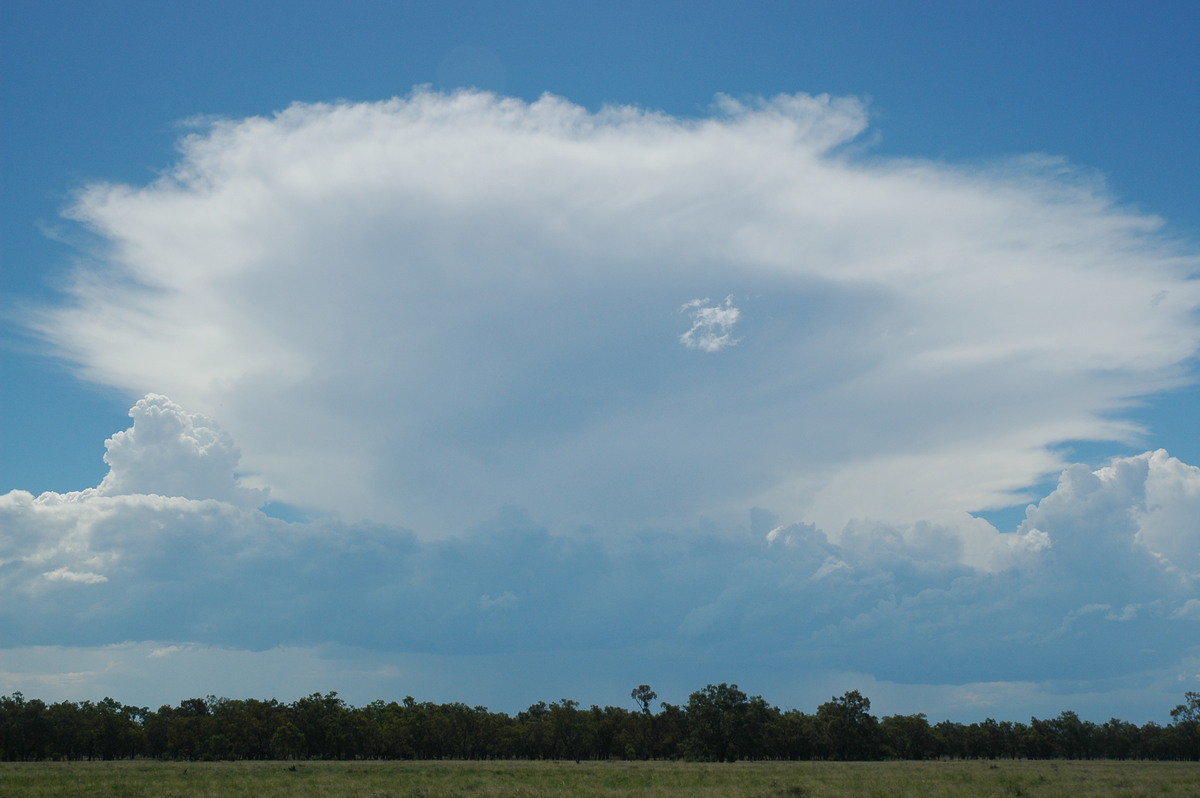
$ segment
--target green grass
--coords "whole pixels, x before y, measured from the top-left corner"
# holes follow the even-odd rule
[[[139,760],[114,762],[0,763],[0,798],[191,798],[195,797],[270,798],[444,798],[474,796],[501,798],[708,796],[712,798],[838,798],[861,795],[876,798],[987,796],[1024,796],[1074,798],[1109,796],[1157,798],[1200,795],[1200,763],[1124,762],[1002,762],[770,763],[706,764],[663,762],[318,762],[286,762],[191,763]]]

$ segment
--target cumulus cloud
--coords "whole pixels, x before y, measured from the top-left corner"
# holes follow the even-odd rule
[[[137,640],[144,670],[205,658],[211,650],[275,652],[264,663],[292,651],[335,646],[369,669],[434,657],[447,669],[509,669],[525,691],[538,687],[523,676],[533,660],[560,657],[582,674],[582,661],[623,662],[606,679],[651,671],[683,689],[747,674],[770,680],[787,696],[804,674],[851,673],[894,685],[1071,684],[1062,690],[1082,692],[1137,678],[1163,680],[1163,668],[1186,672],[1200,655],[1194,636],[1200,585],[1187,560],[1200,546],[1200,471],[1160,451],[1116,460],[1097,471],[1073,465],[1050,495],[1031,507],[1017,533],[1001,533],[977,518],[958,526],[851,523],[836,539],[810,524],[784,525],[764,534],[712,526],[671,528],[648,532],[552,531],[513,507],[459,536],[429,541],[394,526],[323,520],[293,524],[227,501],[141,493],[108,495],[93,489],[70,494],[13,492],[0,496],[0,622],[10,651],[64,647],[107,647]],[[171,436],[125,436],[129,457],[142,461],[178,445]],[[188,415],[164,397],[149,397],[149,405]],[[1188,521],[1163,531],[1161,511]]]
[[[39,316],[37,327],[89,379],[138,395],[157,390],[223,423],[243,447],[244,487],[269,487],[278,501],[411,527],[427,538],[457,534],[513,503],[551,524],[625,529],[745,515],[752,506],[838,534],[849,521],[958,524],[963,513],[1025,501],[1024,488],[1066,466],[1052,444],[1075,439],[1131,439],[1138,430],[1119,415],[1133,399],[1178,383],[1200,340],[1195,252],[1172,242],[1157,220],[1117,206],[1096,181],[1049,157],[1025,157],[974,167],[856,155],[845,147],[868,123],[858,101],[805,95],[719,101],[711,118],[681,119],[626,106],[589,111],[550,95],[530,103],[480,92],[419,93],[379,103],[296,104],[272,116],[218,121],[182,140],[178,164],[148,186],[92,185],[81,191],[69,212],[104,242],[74,277],[66,303]],[[738,302],[690,307],[694,326],[679,341],[679,298],[728,294]],[[686,351],[729,347],[734,323],[744,343],[713,359]]]
[[[266,491],[248,489],[240,485],[234,472],[241,454],[228,435],[207,417],[188,413],[165,396],[149,394],[134,405],[129,414],[134,421],[133,428],[115,434],[107,441],[104,459],[111,469],[96,490],[99,495],[151,494],[198,499],[215,499],[245,506],[258,506],[266,500]]]

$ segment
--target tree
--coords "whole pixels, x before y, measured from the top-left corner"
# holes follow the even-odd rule
[[[760,697],[755,697],[754,704],[736,684],[711,685],[691,694],[686,709],[689,729],[688,754],[694,758],[711,761],[733,761],[757,754],[754,738],[755,726],[751,721],[757,710],[766,705]]]
[[[131,757],[260,759],[265,758],[447,758],[608,759],[614,757],[733,761],[743,759],[878,759],[887,756],[917,759],[938,757],[1135,758],[1200,761],[1200,692],[1188,692],[1170,714],[1174,722],[1164,727],[1151,722],[1140,727],[1114,718],[1099,726],[1067,710],[1051,720],[1032,718],[1029,724],[989,719],[967,725],[946,720],[932,727],[924,714],[889,716],[878,722],[870,713],[870,701],[855,690],[829,700],[810,715],[794,710],[782,712],[758,696],[748,697],[736,684],[720,684],[692,693],[685,708],[664,702],[655,714],[649,705],[658,697],[647,684],[630,691],[638,710],[594,706],[585,711],[572,699],[537,703],[515,717],[460,703],[374,702],[358,710],[332,693],[315,693],[290,704],[250,699],[194,698],[152,712],[107,698],[97,703],[64,701],[51,705],[16,693],[0,697],[0,761]]]
[[[1025,756],[1031,759],[1050,759],[1054,754],[1057,731],[1052,722],[1031,717],[1030,723],[1023,735],[1022,744]]]
[[[869,714],[870,700],[854,689],[817,707],[818,722],[827,747],[827,753],[830,758],[845,760],[873,760],[882,758],[883,753],[878,723],[875,717]]]
[[[924,712],[912,715],[894,715],[886,717],[880,722],[880,731],[891,756],[908,760],[924,760],[936,756],[937,742]]]
[[[335,691],[326,694],[314,693],[291,704],[291,717],[304,736],[309,757],[332,759],[343,759],[348,752],[347,707]]]
[[[1200,692],[1189,691],[1185,693],[1185,703],[1178,705],[1170,711],[1171,717],[1178,723],[1200,723]]]
[[[814,743],[815,733],[815,717],[794,709],[790,709],[782,713],[776,712],[769,725],[768,733],[770,738],[769,747],[771,757],[790,760],[812,759],[816,751]]]
[[[1104,758],[1123,760],[1136,757],[1138,753],[1140,738],[1140,730],[1135,724],[1111,718],[1100,727],[1098,732],[1101,749],[1101,754]]]
[[[552,757],[552,730],[549,720],[550,711],[544,701],[540,701],[530,706],[526,711],[518,713],[517,719],[520,729],[522,757],[532,759],[548,759]]]
[[[586,716],[578,710],[578,702],[565,698],[550,705],[549,714],[552,733],[554,755],[555,759],[573,759],[577,761],[581,758],[585,744]]]
[[[643,720],[645,716],[637,715],[622,708],[609,706],[602,708],[593,704],[589,712],[589,724],[592,732],[593,754],[596,759],[605,760],[618,756],[630,759],[640,757],[645,758],[644,747],[646,741],[644,737],[636,737],[631,721]],[[643,746],[643,752],[639,753],[638,746]]]
[[[1176,747],[1176,756],[1181,759],[1200,760],[1200,692],[1187,691],[1185,695],[1185,703],[1176,706],[1170,713],[1175,722],[1171,728]]]
[[[651,689],[650,685],[642,684],[631,690],[631,696],[640,707],[640,715],[635,720],[639,731],[637,755],[644,759],[648,759],[650,755],[650,738],[653,723],[651,718],[650,705],[657,697],[657,693]]]
[[[640,706],[642,714],[646,715],[650,714],[649,706],[657,697],[657,693],[651,689],[650,685],[642,684],[635,688],[631,692],[631,696]]]
[[[89,747],[89,757],[99,756],[105,760],[129,757],[137,753],[144,738],[144,732],[137,720],[147,714],[145,710],[135,707],[125,706],[109,696],[97,703],[85,702],[80,706],[84,716],[84,725]]]
[[[271,739],[271,748],[275,757],[281,759],[295,759],[302,755],[306,744],[304,734],[289,720],[277,728]]]
[[[660,759],[675,759],[682,756],[688,730],[688,717],[682,707],[664,702],[661,706],[661,713],[650,717],[653,732],[651,738],[652,743],[651,756]]]
[[[210,714],[208,702],[200,697],[181,701],[178,709],[162,708],[156,714],[161,717],[165,713],[167,718],[166,729],[166,739],[167,749],[172,757],[192,760],[202,758],[206,753],[209,739],[214,732],[214,719]],[[155,732],[157,738],[159,731],[156,727]],[[156,718],[155,726],[160,725]]]
[[[1058,738],[1056,748],[1058,756],[1070,759],[1089,759],[1094,757],[1096,746],[1096,728],[1095,724],[1081,720],[1074,711],[1062,711],[1058,717],[1049,722],[1057,734]]]

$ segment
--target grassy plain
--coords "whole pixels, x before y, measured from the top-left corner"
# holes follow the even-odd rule
[[[1193,797],[1200,795],[1200,763],[979,761],[848,763],[813,762],[713,764],[656,762],[300,762],[252,762],[183,763],[141,760],[112,762],[0,763],[0,798],[219,798],[444,798],[474,796],[486,798],[588,798],[701,796],[711,798],[843,798],[863,796],[878,798],[989,796],[1031,796],[1039,798],[1159,797]]]

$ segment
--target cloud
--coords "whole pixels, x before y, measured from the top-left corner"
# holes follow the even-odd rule
[[[1172,614],[1172,618],[1200,621],[1200,599],[1190,599],[1175,610]]]
[[[198,483],[188,496],[256,503],[243,489],[270,488],[273,499],[341,517],[404,525],[427,539],[455,536],[514,504],[554,529],[593,524],[607,533],[737,518],[760,506],[789,522],[811,522],[836,537],[849,522],[958,525],[964,513],[1026,501],[1025,488],[1066,467],[1055,444],[1075,439],[1132,440],[1139,430],[1120,415],[1138,398],[1182,382],[1200,343],[1195,248],[1173,240],[1156,219],[1119,207],[1095,180],[1048,156],[1025,156],[980,167],[878,158],[846,147],[868,124],[857,100],[801,95],[719,102],[707,119],[681,119],[635,108],[584,109],[550,95],[529,103],[484,92],[418,92],[380,103],[295,104],[272,116],[218,121],[181,141],[179,163],[147,186],[90,185],[68,211],[101,242],[80,266],[62,306],[47,309],[34,324],[86,378],[138,396],[158,391],[221,423],[243,447],[240,483]],[[212,463],[230,454],[206,424],[147,407],[180,428],[179,456]],[[693,327],[679,338],[679,298],[728,295],[738,303],[690,306]],[[175,490],[147,466],[125,463],[136,490]],[[701,359],[685,348],[728,348],[735,321],[741,345]]]
[[[75,582],[85,584],[96,584],[108,581],[106,577],[97,573],[71,571],[65,567],[61,567],[51,571],[46,572],[42,575],[46,580]]]
[[[241,455],[229,436],[212,421],[202,416],[187,413],[165,396],[149,394],[134,405],[129,414],[135,420],[132,429],[117,433],[107,441],[104,459],[111,469],[97,489],[98,495],[153,494],[198,499],[216,499],[246,506],[259,506],[266,501],[266,491],[242,488],[234,472]]]
[[[691,328],[680,336],[680,341],[685,347],[710,352],[716,352],[730,346],[736,345],[737,341],[731,338],[732,330],[740,318],[740,310],[732,305],[732,296],[726,298],[723,305],[709,306],[709,299],[696,299],[684,304],[681,310],[689,312],[693,323]]]
[[[426,540],[395,526],[336,521],[286,522],[233,502],[151,494],[106,495],[95,489],[66,494],[13,492],[0,496],[0,624],[7,631],[0,661],[0,686],[32,684],[15,664],[43,651],[90,649],[92,659],[128,646],[142,653],[89,676],[57,659],[70,685],[103,684],[134,672],[175,684],[161,669],[214,661],[271,663],[333,656],[351,670],[386,674],[362,683],[413,692],[411,666],[454,701],[444,673],[483,669],[495,678],[493,702],[541,701],[534,663],[562,662],[564,695],[584,674],[603,683],[648,681],[686,691],[710,681],[761,679],[774,701],[803,695],[804,674],[856,673],[896,695],[903,684],[941,685],[940,699],[969,708],[981,705],[959,687],[1003,696],[1002,682],[1037,695],[1097,693],[1142,680],[1160,692],[1180,689],[1168,670],[1194,685],[1196,611],[1200,582],[1185,561],[1200,545],[1200,471],[1160,451],[1115,460],[1097,471],[1073,465],[1014,533],[1002,533],[976,518],[956,525],[852,523],[836,539],[810,524],[784,525],[762,534],[712,525],[631,532],[600,530],[553,531],[511,507],[458,536]],[[177,450],[174,436],[116,435],[131,462],[148,462]],[[341,689],[329,667],[313,669],[328,681],[310,689]],[[147,404],[191,417],[164,397],[150,397]],[[1186,521],[1164,534],[1161,512]]]
[[[169,645],[151,650],[147,657],[155,659],[169,657],[187,651],[190,647],[177,645]]]

